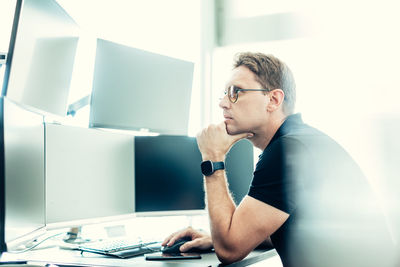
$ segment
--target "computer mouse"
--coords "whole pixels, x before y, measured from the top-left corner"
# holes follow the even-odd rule
[[[189,237],[186,237],[176,240],[174,244],[170,246],[167,246],[163,247],[161,251],[164,253],[168,254],[172,254],[181,253],[180,248],[182,245],[191,240]]]

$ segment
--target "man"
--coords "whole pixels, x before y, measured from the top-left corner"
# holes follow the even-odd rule
[[[181,246],[180,251],[185,252],[192,248],[206,249],[213,247],[221,263],[231,263],[242,259],[261,243],[267,242],[272,244],[280,256],[284,266],[337,266],[341,264],[354,266],[366,263],[366,253],[372,253],[378,240],[374,239],[374,243],[364,241],[366,233],[380,236],[387,240],[386,232],[376,234],[375,229],[385,229],[380,222],[380,216],[373,204],[369,187],[360,169],[347,153],[334,141],[326,135],[302,122],[300,114],[293,114],[296,96],[294,78],[289,68],[275,56],[258,53],[242,53],[237,56],[231,78],[227,84],[224,98],[220,102],[225,121],[217,125],[211,125],[203,130],[196,138],[203,158],[202,168],[206,193],[206,202],[210,220],[211,236],[196,230],[188,228],[173,234],[166,238],[163,244],[169,246],[182,237],[191,237],[192,240]],[[248,194],[237,208],[230,196],[223,167],[225,156],[234,143],[243,138],[250,140],[254,146],[263,151],[255,169],[253,180]],[[365,244],[350,253],[350,249],[361,243]],[[361,224],[366,228],[359,230]]]

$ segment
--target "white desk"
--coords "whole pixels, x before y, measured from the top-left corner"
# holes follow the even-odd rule
[[[215,253],[202,254],[202,260],[187,260],[153,261],[146,261],[144,256],[135,257],[127,259],[121,259],[90,253],[83,253],[83,256],[80,251],[58,249],[60,248],[56,248],[51,248],[36,250],[20,254],[4,253],[1,258],[1,261],[23,260],[42,263],[53,263],[57,265],[80,266],[164,266],[210,266],[212,267],[221,265]],[[275,250],[263,251],[256,250],[252,252],[242,261],[228,265],[233,267],[248,266],[262,261],[263,262],[262,266],[270,266],[267,264],[269,260],[275,263],[270,267],[282,266],[280,265],[276,265],[276,257],[279,258]]]
[[[128,259],[122,259],[86,252],[82,253],[76,250],[59,249],[56,245],[60,245],[62,237],[60,236],[53,240],[47,240],[35,250],[19,254],[9,253],[3,253],[0,259],[2,261],[6,261],[25,260],[35,262],[61,264],[76,266],[213,266],[219,266],[220,263],[215,253],[210,253],[202,254],[202,259],[198,260],[180,260],[158,261],[146,261],[144,256],[133,257]],[[125,235],[132,237],[138,232],[143,236],[160,240],[165,236],[177,229],[183,228],[189,225],[196,229],[204,229],[208,232],[208,217],[204,214],[196,216],[144,217],[133,218],[105,223],[85,226],[83,229],[85,238],[106,238],[105,233],[102,234],[108,226],[124,226]],[[236,267],[253,265],[254,266],[259,266],[282,267],[280,259],[275,250],[264,251],[262,250],[255,250],[248,255],[244,260],[230,265]],[[46,236],[41,237],[41,240],[63,231],[58,229],[47,233]],[[262,265],[256,265],[257,262]]]

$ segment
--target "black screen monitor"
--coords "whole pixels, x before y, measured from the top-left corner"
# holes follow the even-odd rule
[[[70,84],[78,40],[79,28],[74,21],[55,0],[17,0],[16,8],[7,59],[2,91],[2,96],[6,96],[10,99],[23,105],[41,112],[62,116],[66,116]]]
[[[168,212],[168,214],[173,214],[182,212],[187,213],[197,212],[201,213],[205,209],[203,182],[203,176],[201,173],[200,164],[202,160],[195,138],[184,136],[135,136],[135,211],[139,214],[143,212],[158,212]],[[246,195],[252,178],[253,166],[253,151],[252,146],[247,140],[242,140],[233,146],[226,158],[226,169],[230,190],[237,204]]]
[[[243,198],[243,197],[247,195],[253,177],[254,165],[254,156],[253,145],[247,140],[240,140],[231,148],[226,157],[225,163],[226,165],[226,173],[228,181],[231,194],[236,204],[239,204]]]
[[[6,243],[8,249],[14,250],[20,245],[32,240],[45,232],[45,194],[44,151],[44,133],[43,116],[27,110],[4,97],[0,98],[1,108],[1,126],[2,138],[0,139],[2,160],[0,165],[2,190],[5,193],[1,195],[2,199],[1,207],[2,219],[2,231],[4,235],[4,241],[2,245],[4,251]]]

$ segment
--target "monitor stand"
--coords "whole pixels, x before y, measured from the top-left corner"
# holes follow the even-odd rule
[[[83,237],[81,235],[82,230],[82,226],[77,226],[79,227],[71,227],[64,238],[63,239],[64,242],[71,244],[79,244],[86,243],[91,241],[93,240],[81,238]]]

